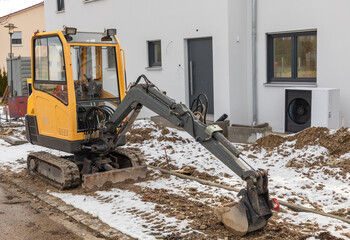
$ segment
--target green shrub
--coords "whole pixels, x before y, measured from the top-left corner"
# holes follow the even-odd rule
[[[5,90],[7,85],[8,85],[7,74],[4,68],[2,71],[0,68],[0,96],[2,96]]]

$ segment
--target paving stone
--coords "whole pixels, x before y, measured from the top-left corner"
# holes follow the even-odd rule
[[[74,208],[68,205],[63,205],[59,206],[56,208],[63,212],[70,211],[74,209]]]
[[[76,214],[72,216],[74,219],[80,222],[82,222],[82,220],[83,220],[89,217],[89,216],[82,214]]]

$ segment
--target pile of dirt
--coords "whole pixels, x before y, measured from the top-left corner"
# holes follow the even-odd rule
[[[269,151],[276,150],[279,155],[287,156],[291,153],[285,151],[285,143],[295,141],[295,143],[290,146],[296,149],[302,149],[308,146],[322,146],[328,150],[328,156],[315,156],[309,159],[304,154],[292,159],[286,163],[286,167],[293,167],[299,169],[306,167],[312,169],[325,166],[332,168],[338,168],[335,170],[323,169],[325,174],[333,176],[337,178],[342,177],[346,179],[347,175],[350,171],[350,159],[339,159],[340,156],[349,152],[350,152],[350,132],[348,128],[343,127],[335,131],[331,131],[327,128],[321,127],[310,127],[294,135],[286,136],[274,135],[274,134],[258,139],[256,143],[246,149],[255,151],[259,151],[263,148]]]
[[[312,127],[304,130],[296,134],[289,136],[271,135],[258,139],[256,143],[252,146],[255,148],[264,148],[270,150],[275,148],[288,141],[296,141],[294,147],[296,149],[301,149],[307,146],[323,146],[328,150],[330,155],[338,157],[348,152],[350,148],[350,132],[348,128],[343,127],[332,133],[328,128],[320,127]]]
[[[179,141],[183,143],[191,142],[188,140],[186,140],[178,136],[174,132],[170,132],[169,129],[159,125],[153,124],[153,127],[139,128],[133,126],[129,132],[127,136],[127,142],[130,143],[142,143],[149,140],[155,139],[159,141],[160,142],[167,141],[175,143]],[[157,131],[161,133],[159,137],[155,137]]]
[[[130,128],[132,129],[128,132],[131,133],[126,136],[128,144],[129,143],[142,143],[145,141],[152,139],[155,137],[150,134],[156,132],[156,130],[152,128]]]

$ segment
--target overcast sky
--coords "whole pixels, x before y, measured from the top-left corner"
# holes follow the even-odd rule
[[[43,0],[0,0],[0,17],[4,16],[22,9],[29,7],[38,3],[43,2]]]

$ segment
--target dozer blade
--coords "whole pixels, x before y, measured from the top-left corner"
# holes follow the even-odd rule
[[[136,180],[139,178],[145,178],[146,176],[147,169],[146,165],[142,165],[144,166],[139,166],[120,169],[113,170],[104,172],[90,174],[86,174],[82,175],[83,187],[87,190],[97,189],[104,186],[106,184],[123,182],[123,181],[131,179],[132,180]]]
[[[214,208],[214,212],[220,221],[237,236],[243,236],[248,233],[259,229],[265,226],[267,222],[262,216],[259,220],[250,225],[249,220],[248,211],[242,202],[238,203],[239,204],[230,203]]]
[[[110,153],[110,158],[112,155],[118,159],[118,164],[121,168],[102,172],[92,173],[86,174],[82,174],[82,186],[87,190],[97,189],[102,187],[106,184],[110,184],[122,182],[126,180],[134,180],[141,179],[146,177],[147,169],[146,165],[144,163],[142,155],[136,153],[127,149],[115,149],[115,151]]]

